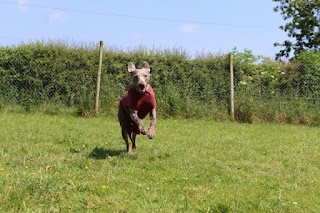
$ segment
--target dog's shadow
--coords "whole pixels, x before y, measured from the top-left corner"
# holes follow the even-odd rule
[[[109,157],[119,156],[125,152],[124,150],[110,150],[98,147],[95,147],[89,155],[89,158],[98,159],[96,160],[105,159]]]

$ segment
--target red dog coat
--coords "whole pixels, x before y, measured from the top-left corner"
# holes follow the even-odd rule
[[[138,125],[131,119],[130,114],[129,108],[133,109],[138,111],[138,117],[141,119],[145,118],[148,113],[153,109],[156,107],[156,101],[154,92],[151,86],[149,85],[146,90],[145,93],[141,94],[139,93],[135,90],[130,87],[126,93],[125,93],[120,102],[121,107],[124,109],[126,116],[126,123],[127,129],[129,134],[133,133],[140,134],[140,131]]]

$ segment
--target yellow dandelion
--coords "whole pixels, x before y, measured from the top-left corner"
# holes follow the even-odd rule
[[[107,185],[102,185],[101,187],[102,189],[106,189],[107,187]]]
[[[24,167],[27,169],[30,167],[26,166]]]
[[[5,175],[8,177],[11,175],[8,173]]]
[[[5,169],[4,168],[0,168],[0,171],[4,171]]]
[[[87,166],[85,166],[85,169],[88,170],[90,168]]]

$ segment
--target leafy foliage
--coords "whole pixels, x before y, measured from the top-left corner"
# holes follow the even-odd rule
[[[101,105],[104,111],[112,114],[117,110],[118,102],[130,83],[127,67],[128,62],[133,61],[138,67],[143,61],[147,61],[151,64],[152,74],[151,83],[156,92],[159,105],[159,114],[168,117],[195,114],[202,116],[206,114],[217,105],[223,104],[227,101],[228,87],[228,69],[226,55],[211,55],[191,60],[186,52],[180,49],[166,50],[148,50],[142,47],[126,52],[107,48],[104,52],[104,59],[101,83]],[[98,47],[89,48],[81,46],[71,46],[61,43],[52,43],[38,42],[29,44],[23,44],[16,47],[0,47],[0,98],[7,103],[12,103],[24,106],[27,111],[36,106],[45,103],[52,103],[70,107],[76,106],[79,114],[85,115],[92,110],[94,101],[96,74],[98,67]],[[204,110],[200,110],[193,105],[200,102]]]
[[[217,120],[228,120],[229,86],[229,63],[227,54],[203,54],[192,58],[184,51],[179,49],[148,50],[142,46],[137,49],[126,51],[111,49],[105,49],[102,69],[100,93],[100,113],[113,115],[117,112],[119,101],[130,83],[130,77],[127,71],[127,65],[131,60],[139,67],[143,61],[148,61],[151,66],[151,83],[156,93],[158,108],[158,116],[166,118],[176,117],[189,118],[211,118]],[[27,111],[43,111],[49,114],[57,114],[65,109],[75,109],[78,114],[87,116],[92,114],[95,97],[96,77],[98,66],[98,46],[72,45],[55,42],[37,42],[13,47],[0,47],[0,110],[9,108],[13,111],[20,107]],[[318,124],[320,116],[312,110],[318,107],[320,94],[320,86],[319,70],[320,58],[318,53],[313,51],[303,52],[293,61],[289,63],[282,63],[260,55],[254,55],[249,49],[242,52],[234,50],[235,95],[236,119],[242,122],[275,121],[295,123]],[[305,104],[287,101],[290,98],[304,98]],[[281,98],[286,101],[283,105],[278,103]],[[293,109],[287,108],[290,104],[297,108]],[[300,113],[307,109],[310,113]]]
[[[272,1],[276,2],[280,4],[274,8],[274,12],[279,12],[283,17],[285,21],[290,21],[283,26],[280,26],[280,29],[284,30],[288,35],[291,38],[295,39],[295,41],[286,40],[282,43],[275,43],[275,46],[281,46],[285,48],[277,54],[277,57],[286,56],[284,57],[289,57],[290,52],[293,50],[296,55],[305,50],[311,49],[312,50],[320,50],[320,0],[274,0]]]
[[[18,103],[26,106],[38,104],[45,102],[58,102],[68,106],[76,104],[80,104],[84,102],[88,95],[94,91],[94,84],[92,84],[95,77],[94,73],[88,71],[97,69],[97,57],[94,52],[87,49],[79,48],[75,51],[73,48],[69,48],[61,44],[45,44],[38,42],[34,44],[21,45],[15,48],[0,48],[0,91],[5,99],[18,102]]]
[[[312,94],[312,97],[319,97],[320,95],[320,52],[312,51],[305,51],[298,55],[298,60],[300,64],[301,81],[304,90],[308,90],[304,93],[308,94]]]
[[[270,58],[259,55],[257,56],[253,54],[251,50],[246,50],[242,53],[235,50],[233,54],[235,55],[235,74],[237,85],[239,90],[246,90],[251,91],[251,94],[255,92],[260,95],[269,95],[278,92],[279,88],[280,80],[282,74],[283,76],[282,67],[284,66],[275,61],[271,60]]]

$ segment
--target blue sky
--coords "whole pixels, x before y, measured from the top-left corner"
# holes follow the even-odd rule
[[[280,50],[272,45],[276,42],[281,42],[287,39],[286,33],[280,30],[279,26],[284,24],[284,21],[279,13],[274,13],[273,8],[277,5],[271,0],[231,0],[227,1],[217,0],[188,0],[182,1],[166,0],[156,1],[138,0],[132,1],[126,0],[108,1],[96,0],[88,1],[80,0],[76,1],[58,0],[0,0],[0,45],[10,45],[28,41],[55,39],[59,40],[86,43],[98,42],[102,39],[106,45],[126,50],[142,45],[151,48],[183,48],[192,55],[198,53],[227,53],[235,47],[240,51],[247,49],[252,50],[254,54],[272,57]]]

